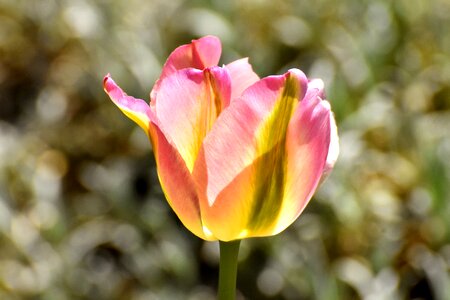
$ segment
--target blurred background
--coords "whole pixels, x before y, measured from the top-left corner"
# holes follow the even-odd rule
[[[151,147],[144,133],[112,104],[102,89],[102,78],[108,71],[129,94],[146,100],[168,54],[176,47],[206,34],[215,34],[224,42],[221,63],[248,56],[260,77],[282,73],[292,67],[300,68],[310,77],[322,77],[339,126],[341,154],[333,173],[321,187],[301,217],[282,234],[269,238],[245,240],[241,247],[238,281],[239,299],[450,299],[450,0],[343,0],[291,1],[254,0],[240,1],[128,0],[0,0],[0,299],[214,299],[218,272],[218,244],[203,241],[190,234],[180,223],[165,201],[157,179]]]

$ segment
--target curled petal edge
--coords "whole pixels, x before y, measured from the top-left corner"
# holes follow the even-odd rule
[[[113,102],[125,115],[136,123],[148,134],[150,125],[150,107],[144,100],[135,98],[124,93],[122,89],[116,84],[108,73],[104,78],[103,83],[104,91],[108,94],[110,98]]]

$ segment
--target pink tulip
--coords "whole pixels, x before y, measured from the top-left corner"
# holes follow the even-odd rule
[[[150,95],[150,104],[125,94],[108,75],[104,78],[104,90],[123,113],[144,129],[152,142],[160,182],[170,205],[184,225],[193,233],[202,239],[228,241],[246,238],[275,235],[285,229],[297,219],[311,198],[322,179],[331,171],[338,155],[338,139],[336,125],[328,102],[324,100],[323,83],[320,79],[308,80],[303,72],[297,69],[292,69],[282,75],[274,75],[259,79],[245,57],[222,67],[217,66],[221,52],[221,45],[218,37],[206,36],[174,50],[169,57]]]

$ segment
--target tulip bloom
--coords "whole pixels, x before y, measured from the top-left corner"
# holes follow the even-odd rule
[[[297,219],[309,201],[320,182],[331,171],[338,154],[338,141],[336,125],[328,102],[324,100],[323,83],[320,79],[310,80],[299,69],[292,69],[282,75],[269,76],[261,79],[254,73],[246,57],[221,67],[217,66],[221,52],[221,44],[217,37],[206,36],[174,50],[169,57],[150,95],[150,104],[125,94],[108,74],[104,79],[104,90],[125,115],[137,123],[147,134],[152,144],[157,166],[159,179],[168,202],[184,225],[194,234],[205,240],[229,241],[252,237],[270,236],[281,232]]]

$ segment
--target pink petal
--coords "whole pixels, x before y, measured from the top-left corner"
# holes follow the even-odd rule
[[[125,115],[137,123],[147,134],[149,129],[150,123],[150,116],[149,118],[150,109],[149,105],[145,101],[141,99],[137,99],[124,93],[122,89],[118,86],[110,76],[110,74],[108,74],[104,77],[103,84],[105,92],[109,95],[110,99],[118,106]]]
[[[151,93],[151,100],[155,98],[162,80],[177,71],[187,68],[193,68],[201,70],[210,67],[217,66],[221,53],[221,42],[216,36],[206,36],[196,40],[192,40],[191,44],[186,44],[178,47],[171,53],[163,67],[161,76],[155,85]]]
[[[220,112],[227,106],[230,101],[231,88],[230,83],[230,78],[227,71],[219,67],[212,67],[203,71],[191,68],[178,71],[162,81],[158,92],[154,107],[156,115],[160,123],[160,127],[168,139],[176,148],[185,162],[189,170],[192,171],[199,150],[202,144],[204,138],[211,128]]]
[[[311,79],[308,83],[308,87],[307,92],[305,98],[315,97],[316,96],[322,98],[320,99],[324,99],[325,95],[324,90],[324,84],[322,80],[320,79]]]
[[[152,126],[152,140],[153,148],[157,165],[158,176],[164,193],[169,204],[185,227],[189,229],[192,233],[205,240],[215,240],[207,233],[205,233],[201,219],[198,196],[192,176],[182,158],[176,149],[169,143],[164,135],[157,126]]]
[[[309,202],[319,183],[326,163],[330,141],[330,110],[329,103],[320,99],[321,98],[307,93],[290,122],[287,137],[287,178],[286,183],[285,196],[276,227],[274,229],[274,233],[278,233],[282,231],[295,221]]]
[[[329,175],[334,167],[335,164],[339,155],[339,140],[337,128],[335,119],[333,113],[331,113],[329,118],[330,122],[330,144],[327,157],[326,164],[324,168],[323,173],[321,180],[322,183]]]
[[[183,160],[177,151],[168,141],[158,126],[158,121],[153,113],[145,101],[129,96],[122,91],[111,78],[108,73],[104,80],[104,88],[114,103],[131,119],[140,125],[150,137],[152,143],[156,161],[159,179],[167,199],[170,205],[186,228],[199,237],[207,240],[212,238],[204,233],[200,214],[198,197],[193,179]]]
[[[202,70],[208,67],[217,66],[221,53],[221,42],[216,36],[206,36],[193,41],[189,44],[183,45],[175,49],[170,55],[164,65],[161,78],[165,77],[179,70],[186,68],[194,68]]]
[[[304,74],[297,70],[292,70],[282,76],[271,76],[261,80],[246,90],[241,98],[233,101],[218,119],[215,125],[206,138],[194,169],[194,175],[199,192],[203,224],[220,240],[232,240],[246,237],[272,235],[280,230],[279,221],[286,202],[290,205],[293,192],[289,191],[281,192],[287,188],[293,189],[292,185],[286,186],[294,175],[284,173],[295,171],[286,169],[287,164],[292,163],[300,169],[309,172],[306,174],[321,174],[325,160],[327,149],[323,158],[323,151],[316,154],[312,153],[318,147],[304,147],[305,158],[284,158],[287,147],[286,132],[290,127],[291,109],[302,106],[297,103],[305,95],[307,82]],[[314,187],[317,178],[304,178],[297,190],[301,192],[301,197],[294,200],[304,203]],[[329,136],[329,132],[323,133],[319,131],[318,136]],[[304,122],[303,127],[308,128],[309,124]],[[263,195],[266,190],[272,195]],[[316,163],[322,159],[322,165]],[[272,187],[268,190],[266,184]],[[282,112],[286,109],[287,115]]]
[[[339,141],[336,123],[333,113],[330,113],[329,119],[330,125],[330,144],[328,154],[321,181],[322,182],[328,177],[332,170],[339,154]],[[308,84],[308,89],[305,98],[320,97],[318,98],[324,99],[325,95],[324,90],[324,82],[320,79],[311,79]]]
[[[240,96],[243,92],[246,89],[253,84],[257,82],[259,78],[257,74],[253,72],[252,66],[248,62],[248,58],[243,58],[226,65],[225,67],[228,71],[230,75],[231,79],[232,92],[231,99],[234,99]]]

